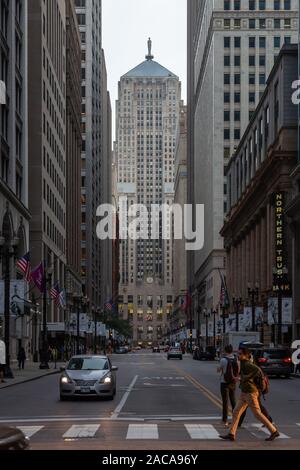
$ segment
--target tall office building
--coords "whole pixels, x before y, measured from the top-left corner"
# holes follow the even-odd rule
[[[149,49],[145,61],[121,77],[119,84],[119,95],[117,104],[116,141],[115,151],[118,168],[118,191],[119,201],[123,198],[128,198],[128,208],[133,204],[144,204],[150,213],[152,204],[172,204],[174,199],[174,163],[176,139],[178,130],[181,93],[181,85],[177,76],[156,62],[151,52],[151,40],[147,43]],[[151,240],[151,221],[145,217],[144,221],[149,239],[141,235],[141,239],[135,241],[129,238],[121,242],[120,265],[119,313],[123,311],[124,318],[129,318],[133,325],[133,338],[135,342],[150,343],[160,339],[168,333],[169,321],[173,303],[173,251],[172,240]]]
[[[227,207],[227,182],[224,176],[224,171],[229,159],[243,134],[265,88],[265,83],[283,43],[298,42],[298,0],[235,0],[217,0],[213,2],[209,0],[188,0],[188,134],[189,202],[205,204],[205,245],[203,250],[189,254],[189,285],[193,288],[196,308],[213,310],[218,306],[220,298],[220,274],[226,267],[225,251],[220,233]],[[250,152],[255,151],[258,143],[259,129],[256,129]]]
[[[81,46],[80,35],[75,8],[74,0],[66,0],[66,15],[67,19],[66,40],[67,49],[66,52],[66,69],[67,75],[66,98],[66,128],[67,132],[66,139],[67,164],[66,168],[67,188],[66,200],[67,208],[67,223],[66,227],[67,235],[66,239],[67,261],[66,286],[68,297],[68,301],[72,304],[72,294],[77,293],[81,293],[82,289],[81,272],[81,148],[82,144],[81,125]]]
[[[36,266],[43,260],[49,283],[59,282],[61,287],[65,287],[66,249],[66,96],[66,2],[62,0],[52,0],[47,2],[40,0],[28,0],[28,54],[29,122],[29,188],[29,206],[32,217],[30,227],[30,244],[32,265]],[[64,322],[64,312],[51,302],[47,309],[48,332],[52,329],[50,323]]]
[[[98,206],[103,203],[111,203],[111,186],[109,182],[111,178],[111,119],[110,102],[108,93],[104,52],[102,48],[102,6],[101,1],[83,0],[75,0],[76,11],[80,30],[82,55],[82,132],[83,136],[82,149],[81,189],[82,209],[82,250],[81,257],[83,290],[93,308],[102,308],[111,296],[111,274],[112,270],[111,249],[108,253],[108,242],[102,242],[97,238],[96,231],[97,221],[96,214]]]
[[[0,64],[0,79],[2,83],[2,98],[0,107],[0,233],[2,255],[8,244],[16,244],[16,256],[23,256],[29,248],[29,223],[30,215],[28,209],[28,162],[27,89],[27,2],[23,0],[15,1],[1,1],[0,10],[0,53],[1,57]],[[26,330],[26,321],[22,322],[11,321],[11,351],[14,355],[18,349],[18,344],[17,340],[28,339],[28,329]],[[4,305],[2,301],[0,308],[0,336],[4,335],[3,322]],[[11,280],[16,279],[15,265],[12,256],[9,261]],[[1,274],[5,272],[4,256],[0,258]],[[3,282],[1,288],[3,293]]]

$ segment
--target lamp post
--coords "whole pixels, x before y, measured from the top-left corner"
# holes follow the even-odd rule
[[[226,318],[228,318],[228,315],[226,311],[227,309],[226,305],[221,307],[222,311],[222,315],[221,315],[223,322],[223,333],[225,336],[226,332]]]
[[[33,350],[32,348],[33,356],[33,362],[36,363],[38,362],[38,358],[37,341],[37,333],[38,313],[38,307],[37,300],[34,293],[32,293],[32,297],[33,313]]]
[[[209,311],[206,309],[203,310],[203,311],[206,321],[206,342],[205,346],[207,350],[208,342],[208,319],[210,315]]]
[[[252,331],[256,331],[256,327],[255,308],[258,301],[259,295],[259,286],[257,282],[254,289],[253,289],[249,283],[248,286],[248,294],[251,301],[252,315]]]
[[[217,311],[215,310],[212,311],[213,319],[213,344],[215,350],[216,348],[216,319]]]
[[[76,307],[77,320],[76,323],[77,330],[76,335],[76,354],[79,355],[80,353],[80,313],[82,301],[82,295],[78,294],[74,294],[73,297],[74,304]]]
[[[11,258],[15,256],[15,251],[19,241],[17,237],[10,238],[1,236],[0,239],[0,243],[1,257],[4,264],[4,330],[4,339],[6,350],[6,362],[4,370],[4,377],[9,378],[14,378],[10,366],[10,262]]]
[[[52,272],[53,272],[52,268],[48,268],[45,273],[45,279],[43,297],[43,320],[42,343],[42,352],[40,360],[41,360],[39,368],[44,370],[45,369],[49,369],[48,358],[48,352],[47,329],[47,286],[52,284],[51,283],[52,277]]]
[[[240,308],[242,304],[242,298],[240,297],[236,297],[234,294],[232,299],[235,312],[236,316],[236,332],[239,332],[239,318]]]

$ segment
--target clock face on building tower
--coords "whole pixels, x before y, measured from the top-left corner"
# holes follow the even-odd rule
[[[153,278],[151,277],[147,277],[147,282],[148,284],[152,284],[153,282]]]

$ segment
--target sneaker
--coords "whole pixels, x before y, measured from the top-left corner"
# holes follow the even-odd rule
[[[231,434],[228,434],[224,435],[219,435],[219,439],[220,438],[224,440],[235,441],[235,436]]]
[[[280,433],[276,430],[275,432],[271,434],[268,438],[265,439],[265,441],[272,441],[279,437],[280,437]]]
[[[220,424],[221,425],[225,427],[226,428],[230,427],[229,426],[229,423],[226,421],[227,422],[221,421]]]

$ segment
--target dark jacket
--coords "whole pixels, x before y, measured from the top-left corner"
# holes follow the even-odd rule
[[[241,391],[244,393],[259,393],[259,391],[254,381],[257,376],[262,374],[261,369],[250,361],[241,361],[240,374],[241,372],[240,387]]]
[[[18,354],[17,360],[18,359],[19,361],[23,360],[26,360],[26,354],[24,348],[21,348]]]

